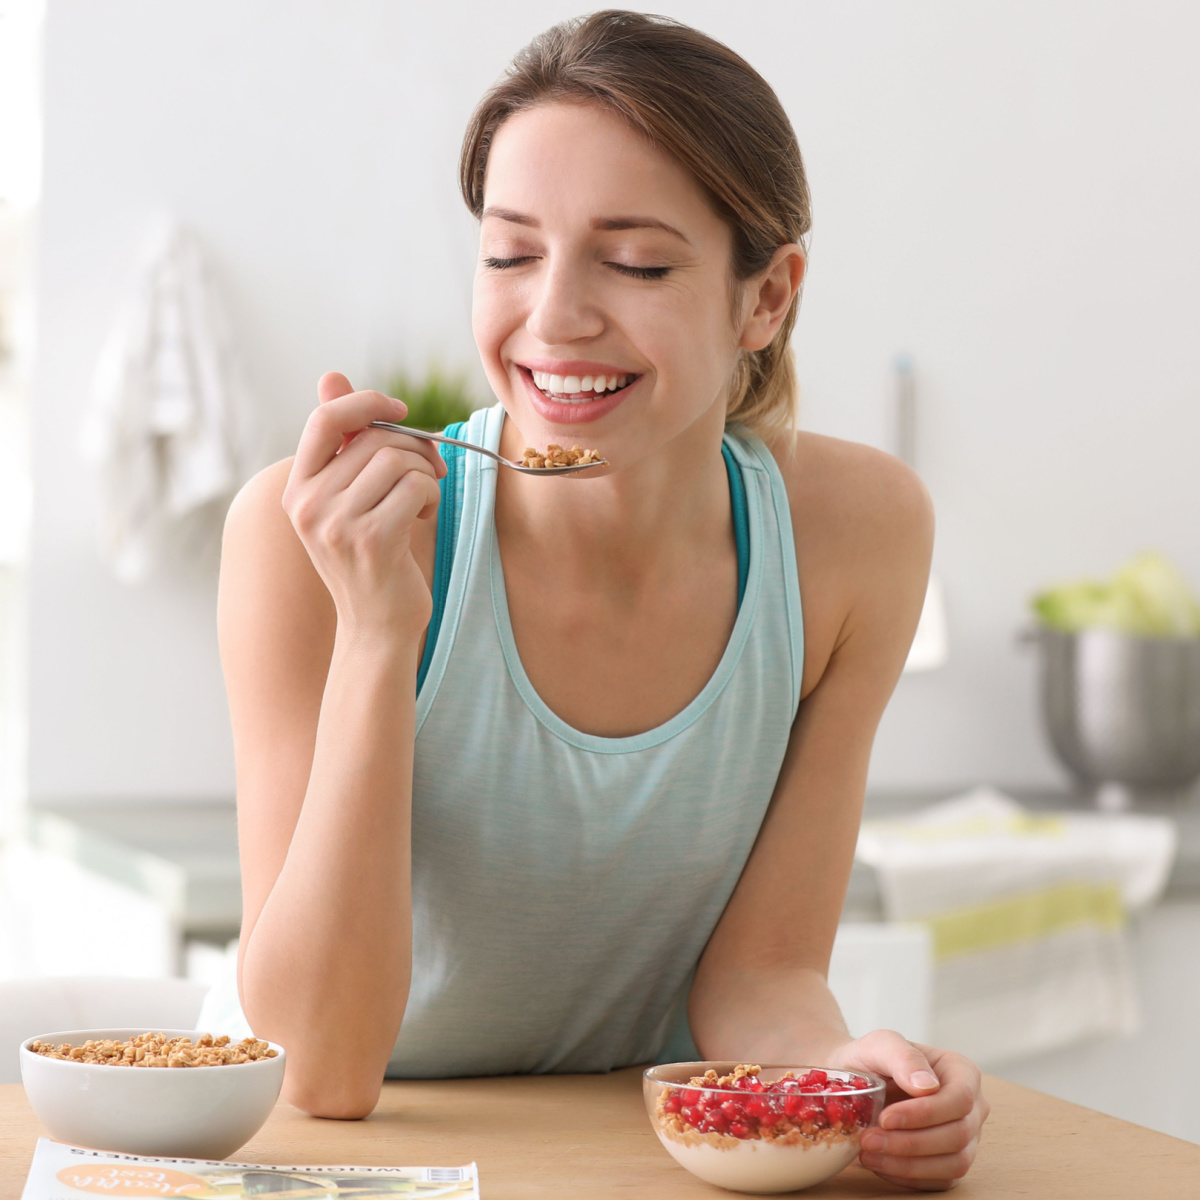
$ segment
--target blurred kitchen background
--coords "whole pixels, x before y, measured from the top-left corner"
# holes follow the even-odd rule
[[[815,198],[810,269],[796,335],[804,428],[906,452],[926,481],[939,512],[935,578],[921,650],[902,679],[876,739],[863,835],[830,978],[856,1034],[879,1023],[973,1052],[990,1071],[1198,1142],[1200,1114],[1189,1083],[1200,1070],[1200,797],[1186,763],[1167,780],[1154,764],[1195,754],[1197,628],[1136,635],[1172,647],[1157,667],[1150,718],[1072,641],[1065,688],[1081,707],[1110,705],[1089,731],[1103,752],[1131,721],[1150,721],[1149,766],[1070,769],[1049,742],[1031,597],[1062,580],[1104,579],[1143,551],[1161,552],[1193,587],[1200,579],[1200,222],[1199,8],[1184,2],[1113,0],[774,0],[754,6],[678,0],[654,6],[734,46],[775,85],[796,127]],[[136,320],[167,293],[210,305],[208,326],[176,329],[177,346],[204,337],[240,440],[225,477],[290,452],[325,370],[342,370],[360,387],[457,372],[476,404],[491,403],[469,333],[476,230],[456,191],[458,141],[476,99],[529,37],[578,10],[542,0],[414,5],[392,1],[0,0],[0,1030],[58,1028],[50,1013],[91,1014],[175,975],[186,1004],[220,968],[239,922],[233,759],[215,635],[215,531],[229,491],[220,470],[182,520],[168,519],[130,561],[97,528],[127,477],[103,445],[105,404],[131,383],[112,374],[113,353],[137,343]],[[1112,633],[1096,653],[1107,663],[1130,649]]]

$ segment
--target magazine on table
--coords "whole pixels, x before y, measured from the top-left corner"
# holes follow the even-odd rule
[[[268,1166],[224,1161],[140,1156],[85,1149],[39,1138],[21,1200],[78,1200],[82,1196],[141,1197],[181,1197],[191,1200],[279,1195],[280,1200],[363,1200],[409,1198],[423,1200],[479,1200],[478,1175],[475,1163],[453,1167],[299,1166]]]

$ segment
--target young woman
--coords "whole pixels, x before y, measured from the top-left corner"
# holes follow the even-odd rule
[[[869,1069],[894,1081],[881,1128],[864,1139],[863,1162],[886,1178],[918,1187],[943,1188],[968,1170],[987,1109],[971,1062],[884,1030],[851,1039],[824,979],[853,856],[873,732],[902,668],[923,600],[933,523],[923,486],[900,462],[861,446],[796,432],[790,336],[804,270],[810,200],[794,133],[772,89],[735,53],[693,30],[662,18],[610,11],[555,27],[527,47],[476,110],[463,146],[462,192],[481,225],[473,325],[480,356],[499,405],[474,415],[461,435],[513,459],[550,443],[596,447],[611,464],[568,479],[517,475],[470,451],[440,456],[428,443],[366,426],[405,418],[403,404],[328,373],[294,458],[262,473],[245,488],[228,516],[218,615],[237,757],[244,905],[238,985],[216,990],[205,1017],[226,1029],[239,1019],[288,1048],[287,1098],[316,1115],[360,1118],[376,1104],[382,1077],[605,1070],[656,1060],[726,1059]]]

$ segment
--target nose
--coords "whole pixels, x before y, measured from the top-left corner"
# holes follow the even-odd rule
[[[583,339],[594,338],[604,330],[603,315],[590,294],[584,270],[562,259],[549,264],[539,277],[526,323],[527,331],[545,345],[563,346]]]

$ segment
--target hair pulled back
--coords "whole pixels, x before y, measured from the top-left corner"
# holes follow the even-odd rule
[[[618,10],[606,10],[560,23],[538,36],[516,55],[503,77],[483,97],[469,121],[460,158],[460,185],[465,202],[477,218],[482,215],[484,181],[490,148],[498,128],[513,114],[545,102],[591,102],[616,113],[660,148],[674,156],[698,181],[733,232],[732,283],[747,280],[764,270],[780,246],[801,241],[812,225],[809,189],[794,130],[773,89],[745,60],[720,42],[668,17]],[[760,351],[741,351],[731,385],[726,420],[743,422],[762,431],[789,426],[794,418],[797,388],[791,340],[798,300],[794,301],[770,344]]]

